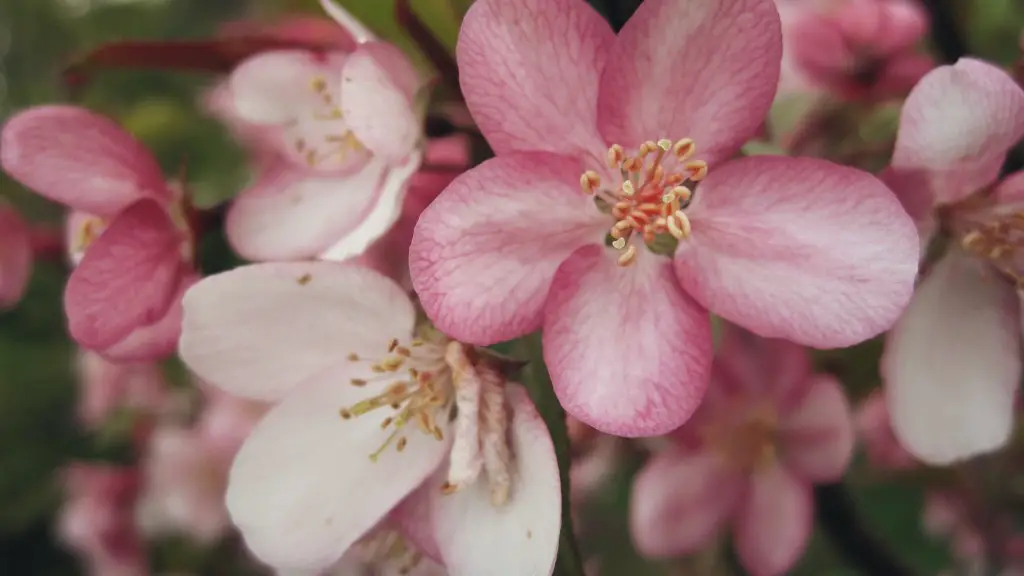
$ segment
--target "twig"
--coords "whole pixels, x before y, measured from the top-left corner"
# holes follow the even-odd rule
[[[817,516],[821,527],[832,542],[839,553],[852,565],[868,576],[884,575],[889,576],[912,576],[913,572],[900,561],[876,538],[862,526],[851,497],[842,484],[820,485],[815,488],[815,499]]]
[[[457,64],[447,49],[435,36],[432,32],[413,11],[409,0],[395,0],[395,17],[400,26],[405,30],[435,68],[443,81],[456,94],[460,94],[459,74]]]

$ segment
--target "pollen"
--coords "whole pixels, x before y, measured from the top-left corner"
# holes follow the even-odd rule
[[[1020,286],[1024,285],[1024,267],[1021,262],[1022,248],[1024,248],[1024,211],[1004,214],[997,214],[975,225],[961,236],[961,245],[966,251],[989,263]]]
[[[294,122],[292,127],[295,137],[291,140],[294,151],[310,168],[317,168],[327,163],[334,165],[346,163],[368,153],[365,146],[346,125],[340,101],[332,90],[328,79],[321,75],[310,78],[309,88],[319,102],[319,106],[315,106]],[[315,138],[308,137],[310,132],[317,134]],[[316,125],[327,124],[327,128]]]
[[[689,239],[692,231],[690,220],[684,211],[693,198],[695,186],[708,174],[708,163],[692,158],[696,151],[696,144],[691,138],[674,141],[664,138],[643,142],[634,155],[629,155],[623,146],[616,144],[609,148],[606,155],[607,167],[617,172],[618,184],[613,188],[602,187],[603,180],[600,174],[592,169],[584,172],[580,180],[582,192],[602,200],[609,206],[614,222],[609,231],[612,247],[620,252],[618,264],[626,268],[637,260],[640,246],[650,248],[659,236],[668,235],[678,241]]]

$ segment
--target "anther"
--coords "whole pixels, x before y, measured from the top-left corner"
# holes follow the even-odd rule
[[[366,386],[368,383],[368,381],[364,379],[357,379],[355,378],[350,380],[350,384],[353,386],[360,387]]]
[[[624,267],[631,265],[635,260],[637,256],[637,250],[635,245],[630,245],[619,257],[617,261],[619,266]]]
[[[313,91],[319,94],[323,94],[327,89],[327,84],[325,79],[321,76],[317,76],[312,79],[311,83],[311,87]]]
[[[625,158],[625,153],[623,147],[617,144],[610,147],[607,154],[607,164],[609,168],[614,169],[619,168],[622,164]]]
[[[398,346],[399,345],[399,341],[398,340],[394,338],[390,340],[387,350],[390,353],[394,351]]]
[[[685,138],[676,142],[672,147],[672,151],[679,161],[683,161],[692,156],[696,149],[695,146],[695,142],[689,138]]]
[[[587,194],[594,194],[601,184],[601,178],[595,171],[586,171],[581,177],[580,182],[582,191]]]
[[[399,438],[396,445],[396,449],[398,452],[402,452],[405,448],[407,445],[407,438],[403,436],[403,437]]]
[[[694,160],[686,163],[685,168],[689,176],[689,179],[694,182],[698,182],[705,178],[708,172],[708,166],[706,162],[702,160]]]
[[[622,195],[627,198],[632,198],[635,194],[635,189],[633,183],[628,180],[622,183],[621,191]]]
[[[354,353],[350,353],[347,357],[347,359],[351,362],[356,362],[360,361],[360,357],[356,354]]]
[[[666,219],[666,224],[670,234],[677,239],[682,240],[688,238],[691,233],[691,225],[689,220],[684,212],[678,211]]]
[[[618,238],[611,243],[613,247],[618,250],[623,250],[626,246],[626,240],[623,238]]]

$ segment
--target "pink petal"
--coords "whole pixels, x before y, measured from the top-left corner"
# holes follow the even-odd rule
[[[540,327],[544,302],[554,274],[563,260],[582,245],[602,242],[611,221],[597,211],[592,199],[579,191],[580,163],[573,159],[543,154],[512,154],[491,159],[461,175],[423,213],[415,230],[409,255],[412,280],[425,311],[439,329],[458,340],[479,345],[488,345],[522,336]]]
[[[271,172],[253,187],[242,192],[232,204],[227,217],[226,232],[233,248],[242,256],[251,260],[286,260],[311,258],[358,229],[383,199],[392,201],[382,205],[393,207],[393,198],[383,198],[388,167],[382,162],[374,161],[352,176],[323,176],[287,170]],[[374,225],[376,238],[385,233],[391,222]],[[397,209],[391,215],[397,218]]]
[[[182,359],[203,379],[233,394],[256,399],[277,400],[300,382],[339,365],[344,366],[349,352],[380,354],[392,338],[408,339],[412,332],[416,312],[407,296],[395,283],[373,271],[330,263],[311,262],[307,263],[271,263],[246,266],[206,278],[187,292],[184,301],[185,312],[180,347]]]
[[[889,335],[881,366],[894,432],[909,453],[928,463],[942,465],[999,448],[1006,442],[1013,425],[1013,396],[1021,374],[1019,306],[1013,287],[983,263],[955,250],[938,262],[921,284],[904,316]]]
[[[679,288],[667,259],[644,253],[631,267],[621,268],[605,247],[587,246],[574,253],[557,271],[545,309],[543,340],[544,355],[559,401],[572,416],[604,433],[628,437],[661,435],[680,426],[691,416],[703,397],[709,378],[712,347],[709,315]]]
[[[688,210],[692,223],[692,238],[681,243],[675,258],[675,270],[682,285],[707,309],[764,337],[783,338],[800,344],[823,348],[849,346],[879,334],[893,324],[910,299],[917,270],[919,240],[915,227],[890,190],[868,173],[816,159],[757,156],[734,161],[714,171],[701,184],[693,205]]]
[[[394,525],[405,538],[424,554],[435,561],[440,562],[442,557],[435,537],[432,511],[433,501],[437,495],[436,485],[429,479],[392,510],[387,519],[387,523]],[[435,477],[440,477],[439,473],[435,473]],[[439,472],[444,472],[443,467]]]
[[[600,129],[606,140],[635,148],[646,140],[693,138],[701,158],[711,163],[723,160],[736,152],[743,143],[754,135],[767,116],[779,79],[782,45],[779,16],[771,0],[706,0],[698,2],[681,2],[677,0],[645,0],[619,34],[602,76],[598,109]]]
[[[1024,134],[1024,92],[1008,74],[991,65],[974,59],[962,59],[954,65],[939,67],[926,75],[910,93],[903,108],[892,166],[900,170],[923,172],[928,176],[932,192],[939,203],[952,203],[977,191],[995,180],[1007,152]]]
[[[633,485],[629,511],[631,536],[638,551],[645,556],[659,558],[673,557],[694,552],[711,544],[732,516],[744,485],[743,478],[732,473],[715,455],[705,452],[686,454],[670,449],[654,456],[637,475]]]
[[[39,106],[19,113],[9,119],[0,134],[0,162],[6,172],[24,185],[50,200],[64,204],[72,208],[101,216],[111,216],[143,196],[166,202],[169,196],[160,168],[151,154],[144,146],[111,120],[82,108],[67,106]]]
[[[505,390],[512,413],[510,438],[515,459],[516,473],[509,502],[500,507],[492,506],[486,481],[482,479],[465,489],[447,496],[437,494],[432,511],[438,544],[446,567],[450,573],[460,575],[496,574],[495,567],[500,567],[501,573],[528,576],[547,576],[552,573],[558,549],[561,524],[561,496],[558,466],[550,436],[546,426],[521,386],[511,385]]]
[[[340,96],[342,110],[349,127],[357,138],[376,155],[391,163],[401,162],[412,152],[422,134],[421,122],[413,109],[413,89],[417,85],[416,74],[411,64],[397,48],[383,43],[370,43],[364,45],[346,59],[342,73]]]
[[[136,328],[156,322],[166,314],[176,290],[183,270],[181,250],[182,237],[167,212],[155,201],[144,199],[135,203],[121,213],[89,248],[81,262],[68,280],[64,300],[70,335],[82,346],[90,349],[101,350],[118,342]]]
[[[21,299],[26,289],[32,272],[33,254],[29,227],[12,207],[0,205],[0,309],[16,305]]]
[[[914,468],[918,462],[900,445],[893,432],[889,410],[885,400],[884,390],[876,390],[860,403],[855,414],[855,426],[868,460],[872,467],[882,470],[904,470]]]
[[[802,555],[809,540],[813,526],[813,503],[811,487],[790,474],[781,466],[774,466],[766,470],[756,473],[743,500],[734,529],[735,544],[741,564],[751,576],[780,576],[788,571]]]
[[[615,38],[607,22],[582,0],[477,0],[463,19],[457,50],[462,91],[474,119],[494,151],[500,155],[515,151],[543,151],[576,155],[582,152],[598,152],[604,147],[597,129],[597,105],[600,74]]]
[[[810,383],[811,359],[805,348],[784,340],[760,338],[737,327],[728,327],[723,338],[713,365],[714,388],[716,398],[724,393],[734,397],[740,395],[758,399],[767,399],[780,410],[788,410],[803,399]],[[708,401],[714,398],[709,394]]]
[[[341,364],[342,370],[324,372],[284,399],[256,427],[234,461],[227,493],[227,504],[232,520],[242,533],[249,548],[261,560],[277,568],[310,569],[327,568],[441,464],[450,444],[411,429],[402,453],[392,447],[383,451],[375,462],[368,457],[383,445],[391,432],[380,427],[385,411],[377,411],[345,420],[339,416],[339,410],[380,392],[345,384],[352,375],[351,364]],[[364,295],[372,297],[373,291],[367,290]]]
[[[1024,204],[1024,171],[1018,171],[1008,176],[998,183],[993,193],[993,197],[1000,205],[1017,205]]]
[[[323,77],[327,84],[338,82],[340,77],[339,70],[330,70],[331,76],[327,76],[325,68],[313,53],[300,50],[281,50],[260,53],[245,60],[230,74],[228,87],[233,97],[233,109],[235,114],[250,123],[265,125],[281,125],[293,120],[302,114],[323,107],[320,97],[310,86],[314,78]]]
[[[177,348],[182,328],[183,310],[182,299],[186,291],[200,279],[196,273],[186,272],[181,275],[179,284],[170,306],[162,317],[153,323],[137,327],[123,339],[113,345],[98,351],[107,359],[117,362],[145,362],[162,360],[174,354]]]
[[[831,482],[839,480],[843,475],[851,460],[855,439],[850,407],[841,383],[831,375],[817,375],[811,379],[807,393],[793,409],[780,415],[779,441],[782,451],[782,459],[788,469],[803,479],[812,482]]]

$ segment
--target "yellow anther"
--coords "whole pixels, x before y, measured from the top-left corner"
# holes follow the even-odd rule
[[[601,180],[600,175],[593,171],[586,171],[581,177],[580,182],[582,191],[587,194],[594,194],[601,185]]]
[[[618,258],[617,263],[619,266],[624,267],[631,265],[635,260],[637,256],[637,249],[635,245],[629,245],[626,249]]]
[[[620,250],[624,249],[626,245],[626,240],[623,238],[618,238],[612,242],[612,245],[615,249]]]
[[[621,191],[623,196],[630,198],[635,195],[635,189],[632,181],[627,180],[622,184]]]
[[[312,90],[318,94],[324,94],[327,90],[327,86],[326,79],[321,76],[315,76],[311,81],[311,86]]]
[[[685,168],[689,176],[690,181],[697,182],[701,181],[708,173],[708,166],[706,162],[702,160],[694,160],[686,163]]]
[[[682,240],[688,238],[691,233],[691,225],[689,220],[684,212],[679,211],[666,218],[666,226],[670,234],[678,240]]]
[[[662,151],[667,152],[671,150],[673,145],[671,141],[667,139],[660,139],[657,143],[657,145]]]
[[[644,157],[653,152],[657,149],[657,144],[653,141],[646,141],[640,146],[639,153],[639,157]]]
[[[625,158],[625,153],[623,147],[617,144],[610,147],[607,154],[607,164],[609,168],[614,169],[620,168]]]
[[[692,156],[696,149],[694,141],[689,138],[685,138],[676,142],[672,147],[672,151],[679,161],[683,161]]]

